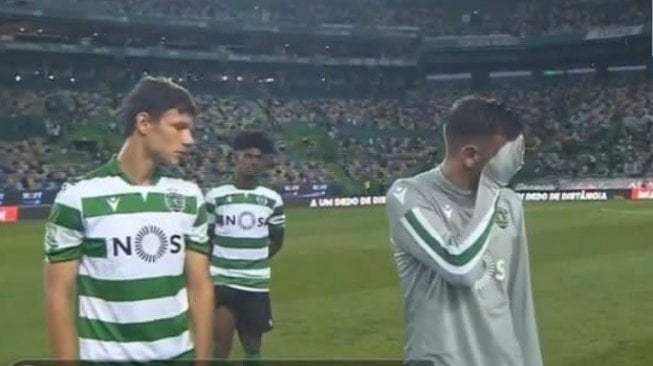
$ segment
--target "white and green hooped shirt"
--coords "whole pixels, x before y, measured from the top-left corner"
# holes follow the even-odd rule
[[[251,190],[240,189],[231,184],[226,184],[207,191],[206,200],[209,222],[215,225],[212,241],[212,257],[211,272],[215,285],[222,285],[250,292],[268,292],[271,273],[269,261],[269,240],[270,232],[276,230],[284,230],[285,226],[284,206],[281,196],[274,190],[261,186]]]
[[[158,176],[150,187],[132,185],[121,171],[115,157],[110,162],[77,182],[65,185],[57,195],[48,220],[45,239],[46,260],[52,263],[79,259],[80,264],[77,282],[78,310],[77,323],[81,360],[151,360],[181,357],[192,351],[193,345],[189,329],[188,302],[184,273],[185,249],[208,254],[207,216],[202,193],[196,184],[181,179]]]

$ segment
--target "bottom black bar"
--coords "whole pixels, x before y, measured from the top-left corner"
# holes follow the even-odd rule
[[[30,360],[20,361],[14,364],[14,366],[134,366],[141,365],[146,366],[155,365],[159,366],[169,365],[192,366],[314,366],[410,366],[432,366],[433,362],[425,361],[384,360],[371,360],[358,359],[356,360],[226,360],[211,360],[206,362],[189,360],[153,361],[145,362],[99,361],[64,361],[42,360]]]

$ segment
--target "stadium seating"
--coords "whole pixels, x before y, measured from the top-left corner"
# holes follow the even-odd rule
[[[209,2],[200,0],[17,0],[9,1],[22,6],[49,6],[85,9],[103,14],[169,16],[191,19],[213,19],[227,21],[273,22],[338,23],[369,25],[385,25],[416,26],[431,35],[508,33],[515,35],[529,35],[560,32],[576,29],[617,24],[643,24],[650,20],[650,12],[646,8],[651,6],[644,0],[579,1],[567,0],[543,1],[524,1],[482,2],[442,3],[424,0],[360,0],[355,2],[344,0],[320,0],[308,2],[300,0],[270,0],[263,2],[252,0],[218,0]]]
[[[267,179],[274,185],[330,182],[342,175],[358,183],[370,181],[376,186],[386,187],[395,178],[433,165],[442,155],[441,126],[450,105],[460,96],[475,93],[497,97],[513,108],[527,125],[529,150],[526,172],[535,175],[580,176],[620,176],[641,174],[650,167],[653,115],[647,104],[653,99],[653,88],[644,73],[621,73],[602,78],[595,76],[569,76],[526,82],[494,82],[488,90],[474,90],[445,82],[421,85],[414,90],[399,92],[394,96],[346,98],[308,98],[301,96],[246,95],[235,90],[229,95],[201,93],[196,96],[200,112],[195,131],[197,146],[182,166],[183,173],[205,186],[227,179],[233,168],[229,145],[230,138],[240,129],[263,129],[273,134],[281,148]],[[119,129],[113,116],[123,92],[106,87],[89,90],[71,84],[65,89],[33,90],[16,83],[14,89],[6,86],[0,92],[5,101],[0,108],[6,124],[29,123],[30,141],[17,141],[4,133],[0,148],[1,189],[37,189],[55,187],[65,179],[82,174],[108,157],[120,145]],[[93,140],[96,135],[101,142],[91,150],[85,149],[84,140]],[[108,133],[114,140],[101,140]]]

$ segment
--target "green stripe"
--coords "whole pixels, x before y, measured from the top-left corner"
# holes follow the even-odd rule
[[[213,241],[217,245],[228,248],[249,249],[255,249],[264,248],[268,246],[269,242],[268,238],[238,238],[221,236],[217,235]]]
[[[204,204],[202,205],[201,205],[198,211],[197,217],[193,225],[195,227],[206,224],[208,220],[207,209],[206,205]]]
[[[147,279],[129,280],[101,280],[92,278],[88,276],[80,275],[78,278],[78,296],[85,296],[94,297],[109,301],[135,301],[152,299],[177,295],[176,294],[185,287],[185,279],[183,275],[177,276],[167,276]]]
[[[277,206],[279,207],[274,208],[271,216],[276,216],[283,215],[284,213],[284,206]]]
[[[215,207],[230,204],[251,204],[268,207],[272,210],[276,204],[274,200],[265,196],[260,195],[251,193],[236,193],[232,194],[228,194],[224,196],[217,197],[215,200]]]
[[[148,194],[145,201],[140,193],[119,194],[113,195],[94,197],[86,197],[82,199],[82,209],[85,218],[89,218],[103,216],[118,214],[124,214],[150,212],[182,212],[193,215],[197,213],[197,199],[193,196],[179,196],[181,199],[166,198],[166,194],[153,192]],[[111,205],[110,202],[116,202],[116,207],[115,212]]]
[[[470,247],[458,255],[451,254],[445,249],[443,244],[439,242],[424,228],[411,209],[405,216],[409,224],[417,233],[421,239],[425,242],[443,259],[450,264],[457,266],[462,266],[466,264],[478,254],[491,231],[493,222],[491,219],[479,237],[474,242]]]
[[[107,258],[107,249],[106,240],[103,238],[84,238],[82,244],[82,251],[85,256],[99,258]]]
[[[249,278],[230,277],[228,276],[218,275],[213,277],[214,283],[218,285],[235,285],[259,289],[268,289],[269,279]]]
[[[60,203],[54,203],[50,211],[48,219],[49,222],[62,227],[75,231],[82,232],[83,230],[82,220],[80,211],[74,208],[64,205]]]
[[[262,269],[269,268],[269,260],[266,258],[258,260],[243,260],[229,259],[213,256],[211,265],[224,269],[236,269],[240,270],[257,269]]]
[[[73,260],[80,259],[82,255],[82,249],[80,246],[78,246],[60,249],[52,249],[47,251],[46,256],[49,263],[55,263],[69,261]]]
[[[186,248],[203,254],[208,254],[209,252],[210,247],[209,242],[201,243],[191,240],[190,240],[188,236],[184,236],[184,240],[186,244]]]
[[[147,322],[125,324],[119,323],[112,323],[80,317],[78,321],[79,337],[81,338],[105,341],[126,342],[151,342],[166,338],[178,336],[188,330],[188,317],[186,311],[174,317]]]

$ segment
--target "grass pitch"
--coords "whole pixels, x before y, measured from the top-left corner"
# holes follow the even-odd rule
[[[612,201],[608,203],[540,203],[527,205],[527,223],[530,241],[535,301],[545,364],[558,366],[601,365],[653,365],[653,312],[653,293],[650,282],[653,275],[653,204]],[[275,329],[264,338],[264,356],[273,358],[400,358],[402,354],[403,334],[400,292],[390,253],[383,207],[368,208],[313,210],[289,210],[286,246],[273,265],[272,297]],[[0,364],[8,364],[15,360],[47,357],[42,308],[42,222],[0,225]]]

